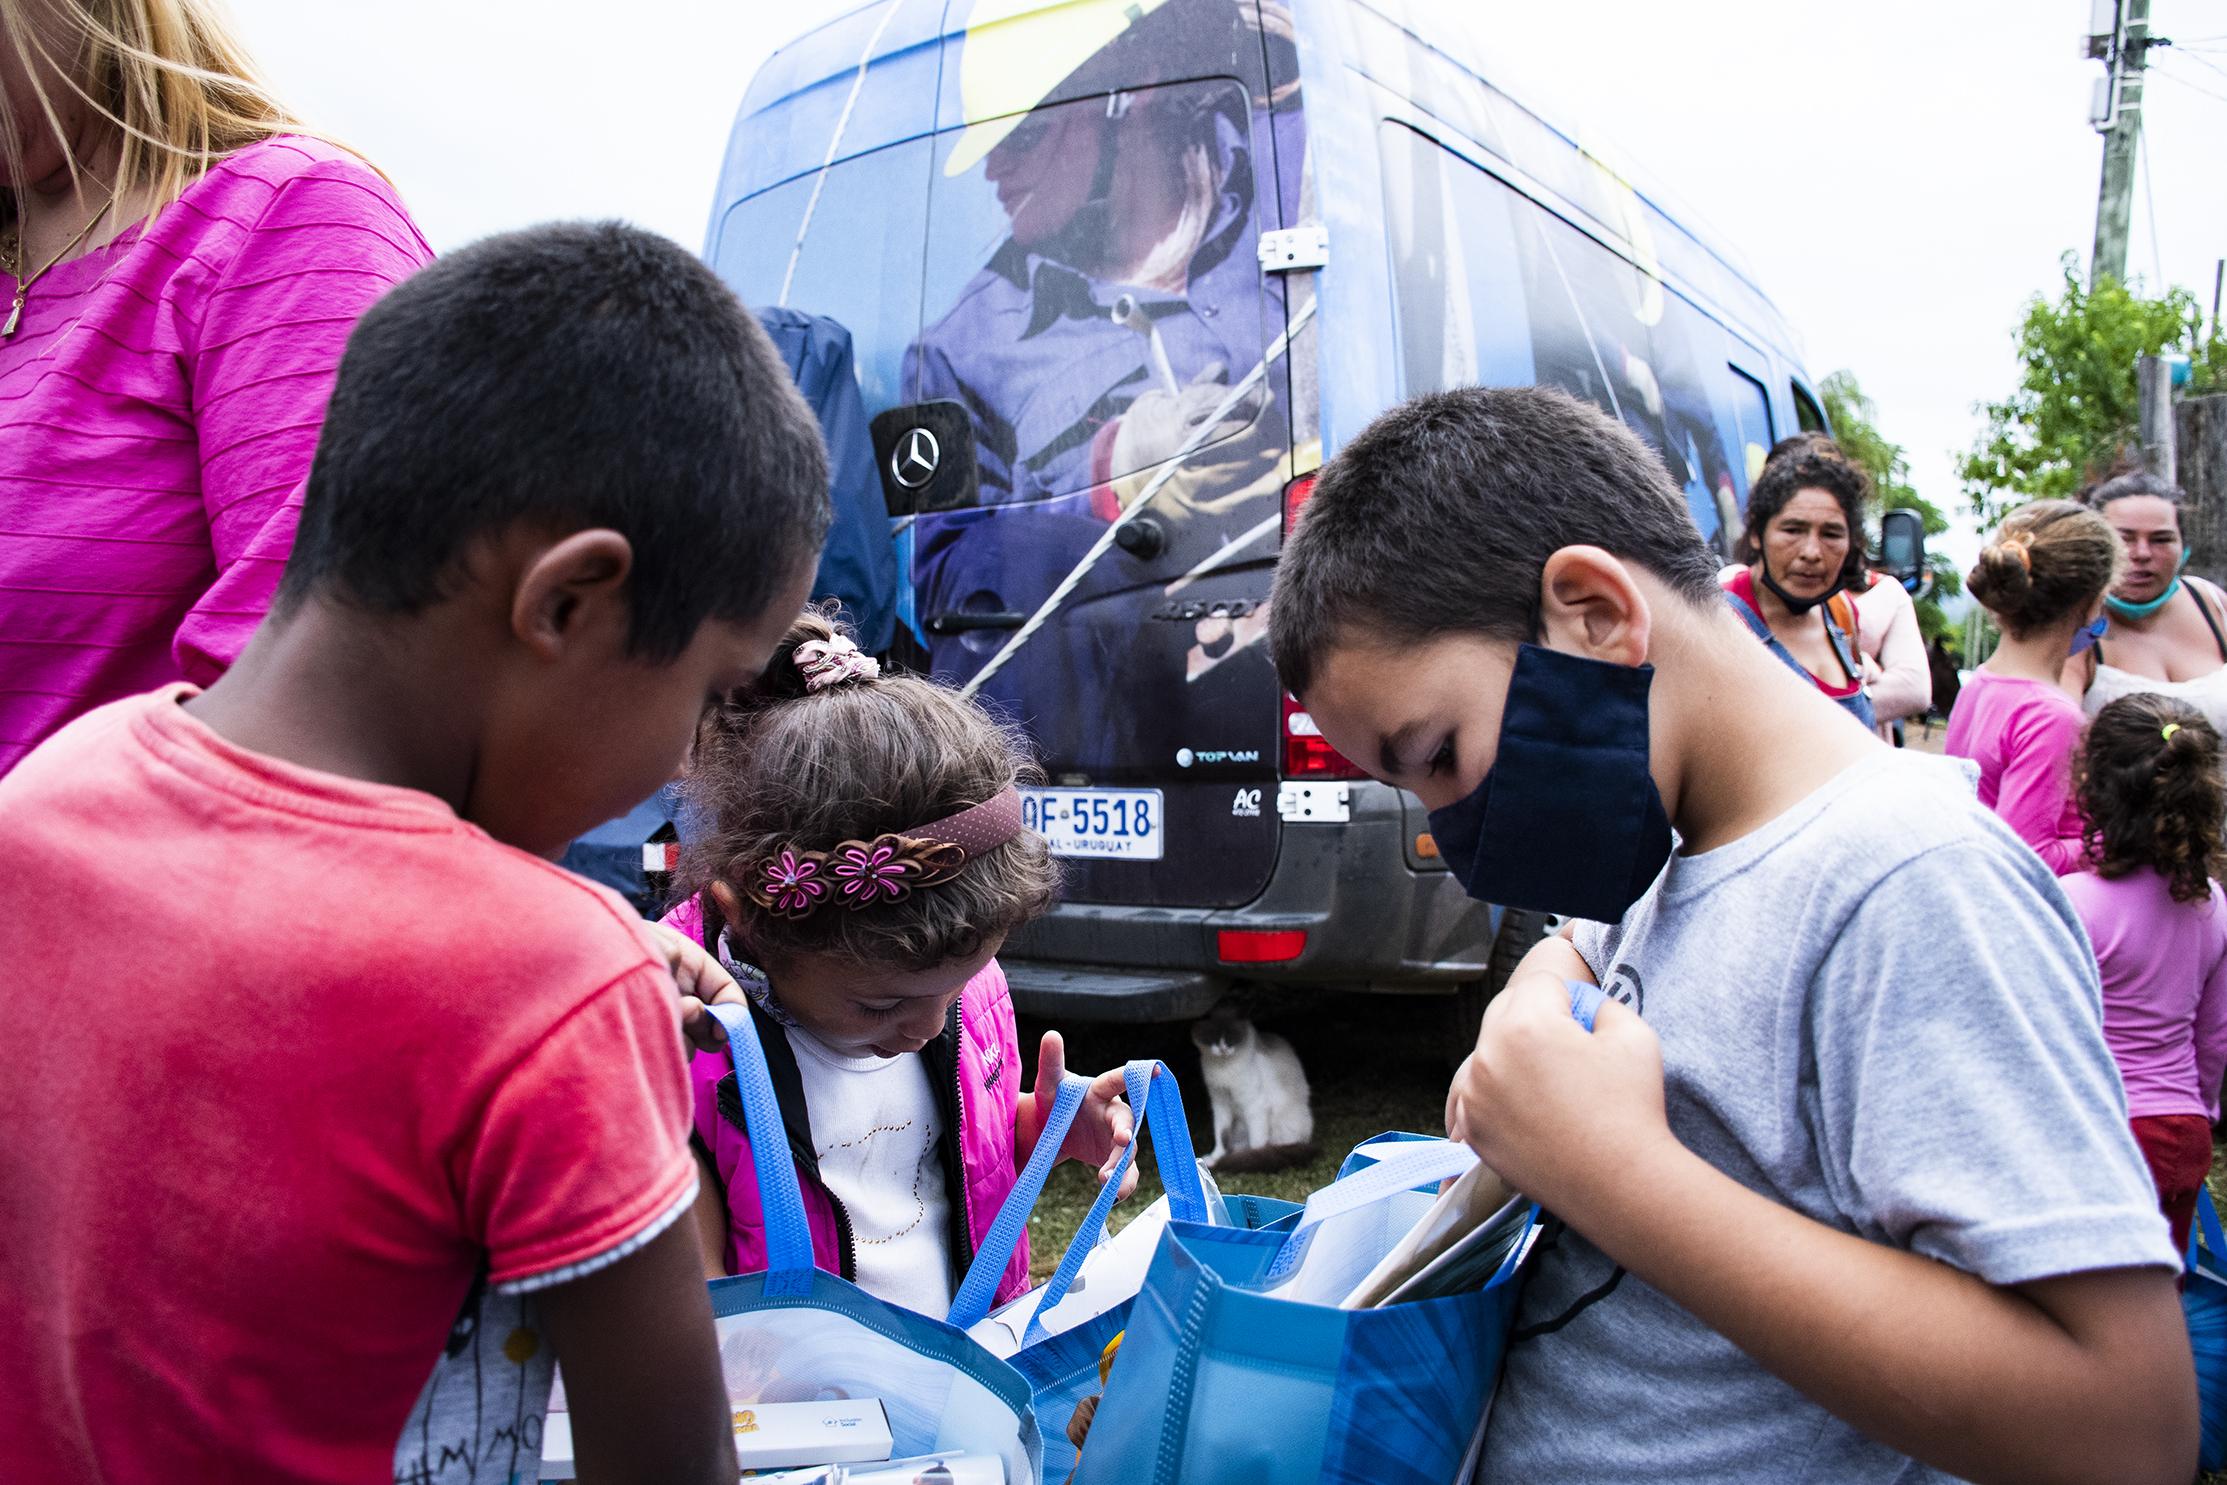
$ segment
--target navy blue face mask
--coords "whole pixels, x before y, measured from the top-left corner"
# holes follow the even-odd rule
[[[1470,795],[1429,815],[1431,830],[1441,856],[1472,898],[1501,905],[1610,922],[1617,921],[1657,877],[1674,847],[1670,824],[1650,771],[1648,700],[1652,666],[1627,667],[1522,644],[1510,683],[1494,763]]]

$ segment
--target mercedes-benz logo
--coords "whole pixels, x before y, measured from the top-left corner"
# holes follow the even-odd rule
[[[904,434],[892,453],[890,460],[891,475],[902,488],[916,491],[933,479],[940,462],[940,443],[930,429],[916,426]]]

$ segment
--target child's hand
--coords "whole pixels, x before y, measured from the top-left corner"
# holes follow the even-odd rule
[[[1095,1164],[1100,1185],[1108,1180],[1121,1152],[1133,1138],[1133,1116],[1123,1096],[1125,1085],[1123,1068],[1117,1067],[1096,1077],[1060,1151],[1060,1157]],[[1063,1039],[1057,1031],[1046,1031],[1041,1043],[1034,1091],[1034,1122],[1030,1142],[1041,1132],[1065,1072]],[[1124,1176],[1117,1198],[1125,1198],[1134,1191],[1139,1175],[1133,1161]]]
[[[1462,1065],[1451,1086],[1446,1112],[1448,1135],[1469,1144],[1486,1164],[1520,1190],[1574,1224],[1592,1196],[1624,1178],[1647,1146],[1660,1139],[1675,1142],[1666,1122],[1660,1047],[1653,1032],[1637,1015],[1613,999],[1602,1002],[1590,1033],[1571,1016],[1569,988],[1556,974],[1518,973],[1486,1009],[1477,1049]]]
[[[726,1046],[726,1031],[705,1009],[710,1004],[748,1004],[736,981],[701,944],[663,923],[648,924],[665,957],[680,994],[681,1030],[691,1045],[702,1051],[717,1052]]]

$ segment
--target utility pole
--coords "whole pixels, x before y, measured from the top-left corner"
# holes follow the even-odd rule
[[[2149,31],[2149,0],[2096,0],[2089,53],[2106,61],[2108,72],[2090,121],[2106,136],[2089,283],[2092,292],[2106,276],[2124,282],[2133,186],[2141,124],[2146,53],[2151,43]],[[2107,34],[2095,31],[2108,17],[2112,27]]]

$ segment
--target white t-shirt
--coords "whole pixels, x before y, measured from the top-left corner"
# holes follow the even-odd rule
[[[843,1056],[798,1027],[787,1032],[798,1066],[822,1182],[849,1214],[857,1284],[877,1297],[941,1320],[952,1298],[948,1246],[949,1200],[939,1146],[944,1131],[925,1059],[916,1054],[892,1058]]]

